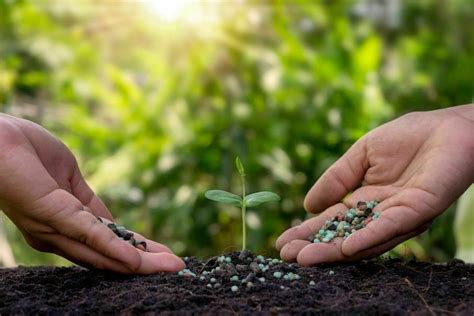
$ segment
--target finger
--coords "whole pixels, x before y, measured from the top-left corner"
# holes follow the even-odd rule
[[[145,241],[146,243],[146,251],[151,252],[160,253],[158,252],[163,252],[172,253],[172,251],[167,247],[163,245],[148,239],[147,239],[143,236],[142,235],[130,230],[126,230],[129,232],[133,234],[133,238],[138,241]],[[106,226],[110,224],[117,224],[112,221],[106,218],[100,217],[99,216],[99,220]]]
[[[185,266],[184,262],[180,258],[167,253],[155,254],[141,252],[142,259],[140,267],[135,270],[131,270],[121,262],[112,259],[103,255],[83,244],[69,238],[55,234],[47,238],[54,244],[56,249],[56,253],[72,261],[83,266],[92,267],[96,269],[107,270],[127,274],[151,274],[159,272],[174,272],[182,270]],[[135,252],[139,253],[138,248]]]
[[[415,211],[411,208],[406,206],[396,206],[382,212],[378,219],[370,222],[367,226],[362,229],[357,231],[349,236],[342,245],[342,250],[345,255],[350,256],[364,250],[386,242],[400,235],[402,235],[414,230],[426,223],[429,219],[425,220]],[[379,205],[373,211],[379,211]]]
[[[423,233],[430,225],[425,225],[420,228],[414,231],[395,238],[387,242],[382,244],[362,251],[352,256],[353,260],[351,259],[348,261],[358,260],[366,258],[370,258],[375,257],[384,253],[390,250],[405,241]]]
[[[50,243],[40,240],[19,226],[18,227],[18,228],[21,232],[27,244],[33,248],[38,251],[43,252],[53,253],[54,248]]]
[[[347,152],[326,171],[310,190],[306,196],[304,203],[305,208],[308,212],[317,213],[341,201],[346,195],[357,187],[361,183],[365,173],[369,166],[366,152],[365,137],[355,143]]]
[[[341,249],[343,242],[343,238],[336,238],[333,243],[324,244],[326,243],[311,244],[305,247],[298,253],[297,260],[298,264],[305,266],[310,266],[323,263],[344,262],[349,262],[378,256],[393,248],[404,241],[422,233],[426,229],[427,225],[417,230],[401,236],[398,236],[384,243],[358,253],[352,256],[345,256]]]
[[[104,217],[110,220],[113,220],[113,216],[105,205],[102,201],[93,191],[87,183],[83,177],[76,162],[75,164],[73,175],[70,181],[72,193],[75,197],[81,201],[81,203],[91,209],[93,214],[97,216]]]
[[[50,243],[55,243],[52,252],[77,264],[85,267],[94,269],[107,270],[124,274],[128,274],[132,273],[132,270],[121,262],[110,258],[98,252],[79,242],[61,235],[55,234],[47,238]]]
[[[284,245],[280,252],[280,256],[284,261],[291,262],[296,261],[299,252],[308,245],[312,243],[311,242],[307,240],[293,240]]]
[[[174,253],[168,247],[162,244],[156,242],[152,240],[146,238],[140,234],[130,231],[134,234],[134,238],[137,240],[143,240],[145,241],[147,245],[146,249],[148,252],[155,253]]]
[[[303,248],[298,254],[296,259],[299,265],[308,266],[321,263],[343,261],[347,258],[343,254],[341,250],[342,238],[336,238],[329,243],[312,243]]]
[[[150,274],[158,272],[176,272],[181,270],[185,268],[186,266],[183,260],[173,254],[165,252],[157,253],[145,252],[141,252],[142,260],[142,264],[139,270],[140,274]]]
[[[427,191],[417,188],[410,188],[404,189],[389,198],[385,199],[378,204],[375,210],[387,210],[394,207],[403,205],[408,207],[416,212],[412,214],[413,218],[418,219],[420,223],[425,221],[424,219],[428,218],[432,218],[439,214],[437,212],[440,201],[439,197]]]
[[[21,231],[29,245],[38,251],[47,252],[52,252],[62,256],[74,262],[84,266],[93,267],[100,269],[105,269],[122,273],[130,273],[130,269],[126,268],[123,263],[104,256],[96,251],[92,251],[89,247],[85,246],[80,248],[85,252],[73,250],[79,248],[75,245],[74,249],[70,245],[74,242],[78,243],[72,239],[54,233],[49,227],[45,228],[44,225],[37,222],[33,222],[26,225],[33,231],[42,232],[41,235],[41,240],[20,227],[23,225],[19,225]],[[145,238],[139,234],[134,233],[136,240],[145,240],[147,244],[147,252],[161,253],[162,252],[171,253],[171,251],[165,246]],[[59,249],[73,249],[70,255],[63,251],[59,253]],[[108,262],[100,261],[98,255],[102,258],[107,258]],[[126,272],[122,268],[118,270],[117,265],[126,269]],[[140,251],[137,247],[137,251]]]
[[[343,203],[338,203],[317,216],[309,219],[297,226],[291,228],[287,230],[278,238],[276,242],[276,246],[277,250],[281,250],[284,245],[293,240],[299,239],[303,240],[307,240],[310,235],[314,233],[322,227],[326,221],[332,219],[337,213],[345,211],[348,208]]]

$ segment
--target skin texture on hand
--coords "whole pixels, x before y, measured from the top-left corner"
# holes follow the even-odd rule
[[[121,240],[95,217],[100,216],[113,221],[113,217],[107,208],[90,188],[82,176],[76,161],[69,149],[40,126],[28,121],[0,114],[0,207],[21,231],[26,241],[36,250],[55,253],[83,266],[129,274],[148,274],[164,271],[178,271],[184,268],[184,262],[170,251],[167,247],[136,234],[136,239],[146,240],[148,252],[144,252]]]
[[[377,128],[367,134],[358,141],[337,161],[325,172],[308,193],[305,200],[305,208],[308,212],[321,214],[285,231],[277,240],[276,246],[284,260],[297,262],[302,265],[357,260],[382,254],[402,242],[425,231],[433,219],[449,207],[474,181],[474,105],[465,105],[436,111],[411,113]],[[336,238],[333,242],[313,244],[308,241],[308,237],[339,212],[355,206],[359,200],[367,201],[377,199],[382,202],[373,210],[381,213],[380,218],[371,222],[364,228],[355,232],[346,239]]]

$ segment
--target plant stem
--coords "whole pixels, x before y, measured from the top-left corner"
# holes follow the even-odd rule
[[[246,249],[246,204],[245,200],[246,194],[245,179],[245,175],[241,175],[242,185],[242,199],[243,197],[242,204],[242,251]]]

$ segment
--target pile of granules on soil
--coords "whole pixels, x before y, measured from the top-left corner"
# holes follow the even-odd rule
[[[247,250],[238,253],[234,253],[227,256],[221,256],[209,259],[203,266],[198,269],[187,268],[179,272],[178,275],[184,278],[197,278],[204,285],[209,288],[217,289],[230,282],[229,290],[233,292],[240,291],[242,287],[251,288],[257,283],[262,284],[272,280],[267,280],[269,271],[273,279],[281,279],[290,281],[302,279],[296,272],[296,264],[285,264],[282,260],[273,258],[266,258],[260,255],[254,256]],[[189,267],[196,266],[196,258],[185,258],[185,261]],[[282,285],[280,287],[283,291],[286,287]]]
[[[83,315],[111,313],[116,314],[136,315],[146,313],[181,314],[268,314],[299,314],[304,313],[319,314],[400,315],[414,313],[422,315],[437,314],[447,314],[472,315],[474,310],[474,267],[457,260],[444,264],[434,264],[411,261],[373,259],[349,264],[328,265],[306,268],[270,259],[249,255],[240,257],[241,253],[232,253],[206,260],[187,258],[187,270],[179,274],[160,274],[148,276],[126,276],[96,271],[91,271],[76,267],[60,268],[32,268],[0,269],[0,314],[74,314]],[[256,274],[247,282],[241,282],[252,273]],[[236,270],[225,268],[225,264],[232,264]],[[200,279],[208,271],[205,280]]]

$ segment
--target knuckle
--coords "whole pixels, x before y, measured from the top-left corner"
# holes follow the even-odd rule
[[[345,180],[339,169],[338,169],[333,166],[327,172],[327,176],[328,178],[333,180],[335,184],[339,185],[339,190],[344,190],[345,192],[349,192],[350,190],[349,186],[347,184],[346,186]],[[350,168],[347,170],[351,170]],[[346,164],[348,163],[346,162],[345,162]]]
[[[130,265],[127,266],[128,271],[130,271],[130,273],[134,274],[138,274],[140,271],[141,264],[139,262],[138,264]]]

